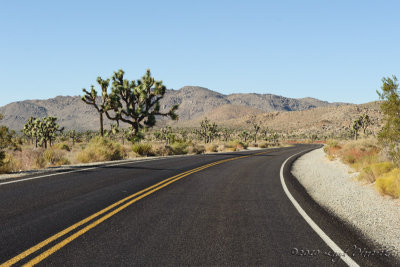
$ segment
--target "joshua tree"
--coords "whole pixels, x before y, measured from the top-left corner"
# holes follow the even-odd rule
[[[46,149],[48,141],[50,146],[52,145],[52,141],[56,136],[56,132],[62,132],[64,128],[60,128],[56,122],[57,118],[53,117],[46,117],[39,119],[31,117],[25,125],[24,128],[24,132],[27,136],[31,136],[35,138],[36,148],[39,141]]]
[[[250,123],[253,128],[254,132],[253,136],[254,138],[254,143],[257,143],[257,135],[261,128],[260,126],[260,122],[258,121],[257,120],[256,115],[252,115],[248,121],[247,122],[249,125]]]
[[[261,133],[262,138],[265,140],[267,139],[268,133],[269,132],[268,128],[263,128],[265,129],[262,129],[260,133]]]
[[[150,70],[147,70],[145,75],[139,80],[135,81],[131,81],[124,79],[124,70],[119,70],[118,72],[114,72],[112,79],[111,93],[108,95],[105,113],[107,117],[112,120],[121,121],[130,125],[133,135],[137,137],[139,136],[139,130],[143,128],[150,128],[154,126],[156,122],[156,116],[162,116],[169,117],[174,120],[179,119],[175,112],[178,108],[178,105],[174,105],[168,112],[161,112],[159,101],[165,96],[166,88],[162,83],[162,81],[155,81],[151,75]],[[109,114],[110,111],[114,111],[114,115]]]
[[[27,122],[24,126],[23,132],[26,137],[31,140],[33,144],[33,139],[35,139],[35,147],[37,147],[38,142],[38,138],[35,134],[34,127],[34,122],[35,118],[31,116],[28,120]]]
[[[83,88],[83,92],[86,94],[80,98],[83,100],[86,104],[93,105],[99,114],[100,118],[100,135],[104,137],[104,129],[103,114],[105,113],[106,103],[108,100],[108,95],[107,91],[109,86],[110,80],[111,79],[104,80],[100,77],[98,77],[96,82],[100,85],[102,92],[102,96],[100,102],[97,96],[99,95],[92,84],[90,92]]]
[[[279,134],[275,132],[271,134],[270,137],[273,143],[276,144],[278,143],[279,135]]]
[[[249,132],[245,131],[244,131],[240,133],[239,136],[244,142],[248,142],[247,141],[250,136]]]
[[[361,121],[361,126],[363,130],[363,133],[366,134],[366,131],[367,129],[372,123],[368,115],[366,114],[364,114],[364,115],[360,117]]]
[[[218,136],[218,127],[216,123],[215,122],[211,123],[206,117],[202,122],[201,120],[200,129],[196,129],[195,132],[196,133],[202,138],[203,138],[205,143],[210,143],[212,142],[214,138]]]
[[[353,123],[351,129],[354,135],[355,140],[359,139],[358,138],[358,132],[362,126],[362,117],[359,118],[353,121]]]
[[[76,130],[70,130],[68,133],[69,136],[72,140],[73,147],[75,144],[75,143],[77,136]]]
[[[227,142],[230,138],[233,132],[232,129],[224,128],[221,131],[221,137],[223,137],[223,141]]]

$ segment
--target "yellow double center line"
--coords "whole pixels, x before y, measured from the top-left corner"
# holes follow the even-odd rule
[[[147,196],[191,174],[222,163],[247,157],[262,154],[267,152],[262,152],[249,155],[243,156],[222,160],[201,166],[166,179],[158,183],[146,188],[123,199],[82,220],[54,235],[32,247],[0,265],[0,267],[10,266],[22,260],[54,241],[101,215],[106,214],[89,224],[80,230],[68,237],[64,239],[45,251],[28,262],[23,266],[32,266],[38,263],[57,251],[75,239],[87,232],[101,223],[134,203]],[[112,209],[120,205],[121,206],[113,210]],[[128,203],[122,204],[127,201]],[[112,212],[106,213],[111,210]]]

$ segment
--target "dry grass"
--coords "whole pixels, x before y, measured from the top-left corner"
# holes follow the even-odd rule
[[[92,139],[89,143],[82,151],[77,154],[77,160],[82,163],[95,162],[107,161],[118,160],[125,158],[127,154],[124,148],[118,143],[105,138],[97,137]]]
[[[16,172],[25,170],[40,169],[50,167],[70,164],[70,162],[66,156],[67,152],[56,147],[45,149],[40,148],[28,149],[24,149],[21,151],[7,151],[6,157],[4,161],[4,165],[0,169],[0,173],[5,173]]]
[[[237,140],[227,142],[217,141],[211,144],[205,144],[200,141],[187,141],[177,140],[168,146],[164,142],[155,141],[138,143],[133,145],[126,143],[123,145],[107,138],[95,137],[88,143],[76,143],[73,145],[65,141],[61,143],[55,144],[50,149],[37,148],[31,147],[34,145],[23,145],[21,151],[6,151],[6,156],[4,160],[4,164],[0,167],[0,173],[4,173],[17,172],[27,170],[41,169],[49,167],[72,164],[119,160],[119,159],[149,156],[161,156],[191,154],[197,154],[221,152],[230,152],[242,150],[247,148],[248,144]],[[272,146],[267,141],[258,145],[262,148]]]
[[[132,151],[136,154],[140,156],[150,156],[154,155],[153,149],[151,144],[147,143],[136,143],[132,145]]]
[[[383,174],[376,179],[375,188],[382,194],[386,194],[396,198],[400,198],[400,168],[396,168],[387,173]]]
[[[392,162],[386,161],[382,161],[381,153],[381,149],[378,145],[376,140],[372,139],[362,139],[364,140],[340,142],[333,140],[328,141],[324,149],[329,159],[339,158],[343,162],[349,165],[355,170],[360,172],[357,180],[367,183],[375,183],[376,190],[380,193],[389,195],[393,197],[400,197],[400,169]]]

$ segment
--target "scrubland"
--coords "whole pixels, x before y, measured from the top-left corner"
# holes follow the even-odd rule
[[[372,138],[353,141],[345,141],[329,140],[324,149],[328,158],[332,160],[336,158],[349,165],[357,172],[359,172],[357,179],[363,183],[373,184],[376,190],[381,194],[391,196],[395,198],[400,198],[400,167],[398,163],[391,161],[389,153],[386,149],[379,145],[377,140]]]
[[[171,143],[165,145],[165,142],[152,140],[148,141],[145,140],[137,143],[123,142],[118,141],[111,138],[97,136],[87,142],[83,141],[78,142],[64,141],[55,142],[53,146],[46,149],[29,144],[22,144],[16,149],[10,149],[6,151],[6,156],[3,164],[0,168],[0,173],[8,173],[40,169],[65,165],[84,163],[100,162],[142,157],[177,155],[210,153],[239,151],[255,145],[250,143],[237,140],[233,140],[225,142],[217,140],[215,142],[206,144],[203,142],[196,140],[183,141],[178,139]],[[267,142],[261,142],[256,146],[263,148],[280,145]]]

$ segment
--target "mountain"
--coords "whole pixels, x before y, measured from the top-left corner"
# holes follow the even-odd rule
[[[338,106],[338,103],[330,103],[312,98],[307,98],[297,99],[269,94],[257,94],[253,93],[245,94],[236,94],[224,95],[206,88],[194,86],[186,86],[178,90],[169,90],[162,101],[162,107],[165,110],[169,108],[174,104],[179,104],[180,106],[178,112],[180,120],[185,121],[200,117],[206,113],[218,107],[225,105],[234,105],[254,108],[263,112],[280,111],[289,111],[306,110],[323,106]]]
[[[330,103],[312,98],[307,98],[297,99],[269,94],[235,94],[225,95],[202,87],[192,86],[186,86],[178,90],[168,90],[161,102],[161,110],[167,110],[175,104],[179,104],[180,106],[178,111],[179,119],[178,125],[191,121],[196,122],[206,115],[217,121],[223,121],[234,120],[250,114],[261,114],[267,112],[279,111],[279,112],[308,110],[320,107],[336,107],[342,104],[337,103]],[[98,113],[93,107],[84,103],[79,96],[57,96],[57,97],[45,100],[29,100],[14,102],[0,108],[0,113],[5,116],[1,123],[12,129],[19,130],[23,128],[23,126],[30,116],[38,117],[53,116],[58,118],[58,123],[67,129],[88,130],[97,130],[99,127]],[[107,127],[112,123],[105,118],[105,126]],[[159,124],[172,123],[167,120],[162,120]]]

